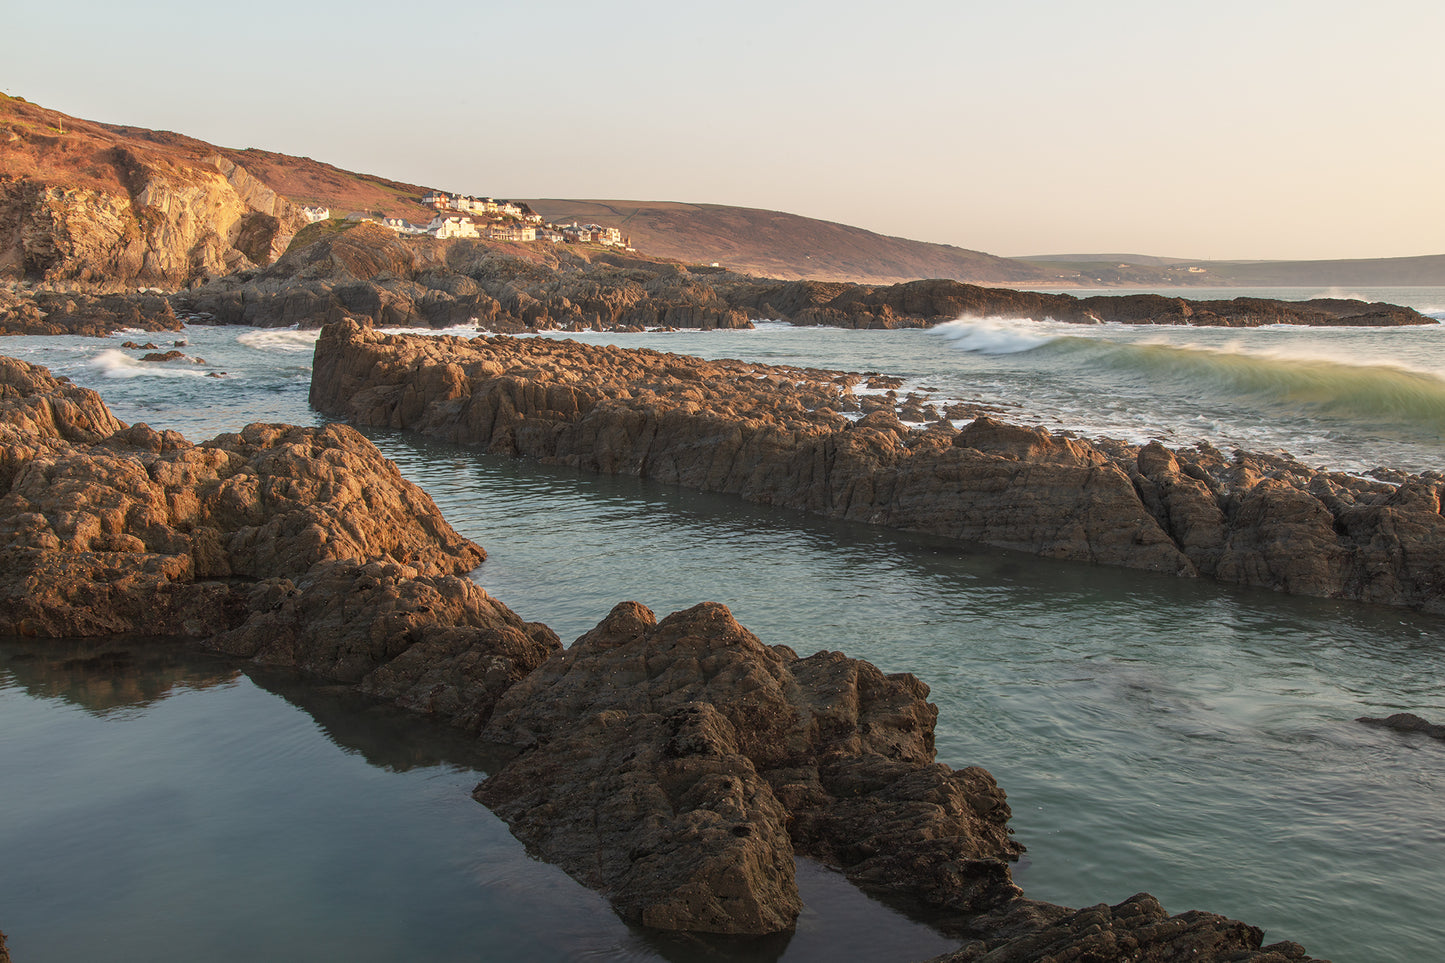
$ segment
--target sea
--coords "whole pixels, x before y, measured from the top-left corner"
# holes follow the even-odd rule
[[[399,432],[366,432],[490,556],[472,577],[523,616],[574,640],[622,600],[640,600],[661,616],[704,600],[722,601],[764,642],[842,652],[921,677],[938,707],[938,760],[988,768],[1008,794],[1017,838],[1028,848],[1013,874],[1029,896],[1080,908],[1152,892],[1172,913],[1198,908],[1239,918],[1337,963],[1445,959],[1445,742],[1361,725],[1356,718],[1407,711],[1445,724],[1445,619],[1404,611],[1036,558],[976,545],[834,521],[634,478],[601,476],[500,457]],[[719,961],[924,960],[959,944],[853,889],[836,871],[798,860],[805,909],[795,932],[763,941],[669,937],[624,925],[601,898],[528,853],[469,792],[495,763],[459,734],[335,689],[148,639],[53,643],[0,638],[0,923],[17,961],[86,959],[617,960]],[[898,376],[908,391],[993,407],[1007,420],[1100,437],[1288,453],[1310,465],[1365,475],[1380,469],[1445,471],[1445,288],[1314,290],[1177,292],[1189,296],[1359,297],[1412,305],[1443,323],[1406,329],[1162,328],[965,318],[924,331],[849,331],[765,323],[750,331],[567,334],[581,341]],[[120,419],[178,430],[196,442],[254,421],[323,424],[306,402],[315,331],[192,326],[179,333],[120,333],[109,338],[11,337],[0,348],[99,391]],[[182,347],[195,361],[144,363],[125,340]]]

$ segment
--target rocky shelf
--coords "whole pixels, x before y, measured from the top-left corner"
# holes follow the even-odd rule
[[[953,770],[934,759],[934,707],[921,680],[830,651],[806,657],[755,638],[721,605],[707,602],[660,620],[637,603],[623,603],[566,651],[545,625],[524,622],[465,577],[484,552],[450,528],[427,497],[352,429],[255,425],[201,444],[117,421],[95,395],[24,362],[0,358],[0,632],[46,638],[126,633],[167,636],[262,663],[292,667],[324,685],[340,683],[472,732],[510,755],[475,791],[531,848],[606,894],[623,917],[649,927],[696,932],[763,935],[791,928],[800,909],[792,858],[803,853],[841,869],[861,887],[924,910],[963,943],[953,960],[1094,959],[1308,961],[1297,943],[1263,945],[1259,929],[1206,912],[1170,916],[1148,895],[1077,911],[1026,899],[1013,883],[1008,865],[1024,848],[1011,837],[1006,795],[980,767]]]
[[[861,376],[538,339],[387,336],[345,320],[325,329],[317,343],[311,398],[317,408],[363,425],[403,428],[496,452],[607,473],[637,475],[827,516],[952,537],[1052,558],[1085,561],[1184,576],[1203,576],[1291,593],[1405,606],[1433,613],[1445,613],[1445,476],[1401,474],[1384,481],[1321,471],[1275,456],[1087,441],[978,416],[959,430],[935,411],[925,428],[908,427],[899,418],[895,399],[857,398],[852,392]]]

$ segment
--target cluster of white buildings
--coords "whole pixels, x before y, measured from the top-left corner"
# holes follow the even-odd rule
[[[543,218],[525,207],[511,202],[431,191],[422,200],[437,211],[429,223],[417,224],[398,217],[368,217],[354,213],[350,218],[371,220],[400,234],[433,236],[439,239],[472,238],[518,242],[591,243],[634,250],[619,229],[593,224],[580,225],[574,222],[568,225],[543,224]],[[307,217],[316,220],[330,216],[325,208],[306,208]],[[320,212],[320,217],[313,217],[312,210]]]

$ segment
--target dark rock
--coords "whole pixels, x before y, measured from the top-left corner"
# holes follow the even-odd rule
[[[1326,963],[1308,956],[1302,946],[1292,942],[1277,942],[1264,947],[1262,930],[1215,914],[1193,911],[1171,916],[1149,894],[1138,894],[1112,907],[1101,903],[1051,920],[1037,921],[1010,937],[975,940],[956,952],[935,959],[929,963],[1031,963],[1044,960],[1060,963],[1102,963],[1106,961],[1138,961],[1142,963],[1306,963]]]
[[[660,623],[643,606],[624,602],[596,628],[507,692],[483,737],[523,751],[477,789],[477,798],[494,809],[535,852],[609,895],[623,917],[657,928],[759,934],[791,928],[800,907],[792,874],[795,850],[844,869],[859,885],[935,908],[976,912],[1017,896],[1005,865],[1023,849],[1007,833],[1009,810],[1003,794],[983,769],[953,770],[933,762],[934,707],[926,702],[927,687],[910,675],[885,676],[871,665],[827,651],[803,660],[784,646],[765,646],[714,602],[673,614]]]
[[[1445,725],[1433,724],[1418,716],[1408,713],[1396,713],[1384,718],[1359,717],[1356,721],[1369,725],[1396,730],[1401,732],[1420,733],[1436,739],[1445,740]]]

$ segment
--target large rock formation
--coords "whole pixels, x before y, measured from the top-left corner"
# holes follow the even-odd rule
[[[828,516],[953,537],[1041,555],[1223,580],[1301,594],[1356,599],[1445,613],[1445,479],[1437,474],[1401,477],[1392,484],[1309,469],[1288,459],[1242,454],[1228,457],[1208,447],[1171,451],[1159,446],[1098,445],[980,416],[960,431],[941,419],[918,431],[902,424],[892,402],[871,402],[875,409],[854,422],[840,412],[860,407],[850,391],[858,376],[537,339],[389,337],[344,321],[325,330],[317,343],[311,398],[316,407],[360,423],[416,430],[446,440],[607,473],[634,474]]]
[[[181,287],[202,279],[269,263],[285,249],[295,231],[307,221],[298,208],[213,147],[172,134],[112,127],[67,117],[17,98],[0,96],[0,273],[0,277],[111,292],[139,286]]]
[[[150,292],[99,295],[13,288],[0,290],[0,335],[76,335],[103,337],[119,329],[160,330],[177,330],[182,326],[166,297]]]
[[[1022,850],[1007,834],[1008,805],[989,774],[978,767],[956,772],[934,762],[933,732],[936,708],[926,702],[927,687],[910,675],[885,676],[869,664],[824,651],[804,660],[784,646],[765,646],[718,604],[703,604],[657,623],[650,610],[626,602],[571,647],[506,693],[483,736],[524,752],[478,788],[477,798],[491,806],[536,852],[609,895],[623,916],[652,927],[725,933],[768,933],[790,928],[800,908],[793,876],[793,848],[842,868],[863,885],[954,912],[979,912],[1017,895],[1003,864]]]
[[[139,425],[127,428],[114,419],[94,393],[51,378],[44,369],[6,358],[0,369],[0,633],[52,637],[132,633],[189,638],[221,651],[305,670],[475,729],[486,720],[495,697],[559,646],[545,626],[526,624],[464,576],[484,558],[482,550],[450,529],[428,496],[407,481],[360,434],[339,425],[314,430],[259,424],[200,445]]]
[[[318,225],[299,237],[287,254],[266,270],[215,281],[175,299],[180,310],[220,322],[268,326],[297,324],[314,327],[349,316],[364,317],[379,325],[446,326],[471,323],[514,332],[527,327],[604,328],[659,326],[711,328],[750,327],[749,314],[729,304],[713,285],[702,282],[677,265],[611,256],[593,260],[584,254],[497,242],[406,237],[378,225],[365,222],[346,226]]]

